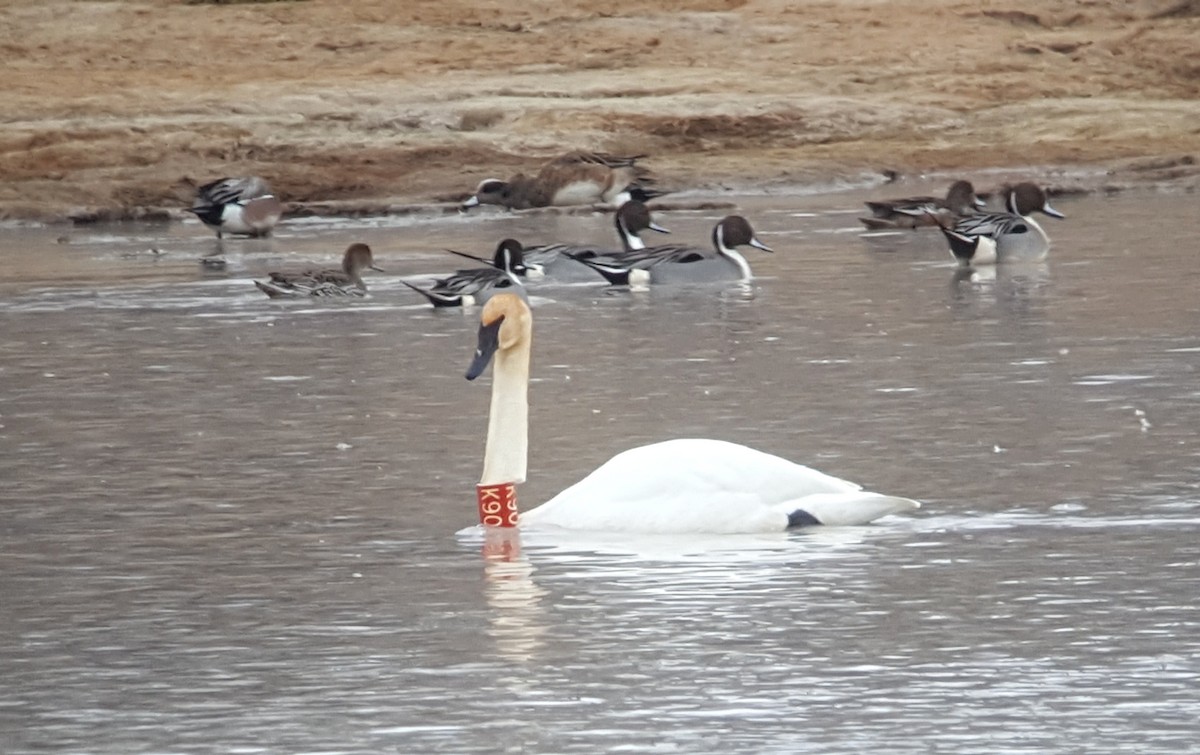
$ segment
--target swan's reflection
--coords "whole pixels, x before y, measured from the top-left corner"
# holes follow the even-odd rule
[[[557,580],[581,580],[613,588],[626,600],[638,595],[662,606],[708,604],[729,591],[789,590],[779,578],[800,563],[824,563],[820,572],[843,588],[866,583],[869,574],[862,567],[873,562],[874,542],[909,534],[892,526],[821,527],[778,533],[731,535],[638,535],[565,530],[551,527],[512,529],[473,527],[458,532],[458,539],[464,546],[482,548],[488,618],[486,630],[499,657],[521,663],[536,661],[552,646],[550,627],[554,624],[552,591],[537,584],[535,574],[539,569]],[[905,519],[888,517],[899,525]]]
[[[455,535],[462,545],[481,547],[488,567],[506,564],[529,564],[529,552],[535,553],[535,560],[546,562],[569,561],[580,554],[622,556],[649,563],[667,561],[712,560],[725,562],[786,560],[822,558],[836,553],[840,557],[845,556],[845,549],[894,532],[893,528],[885,526],[819,526],[780,532],[749,534],[680,534],[658,535],[573,530],[550,526],[534,527],[524,525],[519,529],[487,528],[477,525],[459,530]],[[906,521],[903,517],[885,517],[881,523]]]
[[[543,637],[547,630],[541,603],[546,591],[535,583],[532,577],[535,568],[522,551],[520,530],[514,528],[488,528],[483,535],[483,547],[486,600],[490,608],[488,634],[493,640],[500,655],[511,660],[531,661],[544,644]]]

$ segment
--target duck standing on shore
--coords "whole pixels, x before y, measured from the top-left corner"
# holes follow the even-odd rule
[[[200,186],[192,205],[187,211],[193,213],[207,226],[215,230],[219,239],[226,233],[256,237],[269,236],[282,216],[283,206],[264,179],[256,176],[236,178],[225,177]]]
[[[649,170],[636,163],[646,155],[620,156],[597,152],[574,151],[556,158],[544,164],[536,175],[530,176],[520,173],[506,181],[493,178],[483,180],[462,206],[464,210],[483,204],[498,205],[513,209],[605,203],[618,206],[630,198],[646,201],[662,193],[648,187],[653,183]]]

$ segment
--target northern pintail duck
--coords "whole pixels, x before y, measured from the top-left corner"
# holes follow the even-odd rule
[[[459,271],[450,276],[434,280],[432,286],[424,287],[405,281],[400,282],[424,296],[435,307],[460,307],[483,303],[500,291],[524,291],[519,278],[526,273],[522,245],[514,239],[504,239],[497,247],[491,266]]]
[[[747,245],[768,252],[774,251],[758,240],[750,224],[743,216],[730,215],[716,224],[712,233],[712,250],[679,244],[653,246],[648,248],[592,257],[569,255],[596,271],[613,285],[633,285],[681,282],[713,282],[751,279],[752,274],[749,264],[736,247]]]
[[[356,243],[349,246],[344,253],[341,269],[310,270],[298,273],[271,272],[269,281],[255,281],[255,285],[270,297],[337,296],[364,296],[367,288],[360,273],[365,270],[383,271],[374,264],[372,251],[367,244]]]
[[[606,203],[616,205],[629,198],[640,198],[644,201],[661,193],[647,187],[652,181],[648,170],[636,162],[645,155],[617,156],[604,153],[575,151],[546,162],[535,176],[518,174],[506,181],[492,178],[481,181],[473,195],[462,204],[464,209],[483,204],[499,205],[513,209],[527,209],[536,207]]]
[[[558,262],[564,261],[573,268],[584,269],[573,260],[613,254],[617,252],[611,246],[561,243],[548,244],[523,247],[523,257],[526,270],[525,276],[529,279],[537,279],[550,274],[553,269],[557,278],[567,269]],[[659,225],[652,219],[650,211],[642,201],[630,200],[622,204],[614,214],[614,223],[622,250],[626,252],[643,249],[647,247],[639,234],[647,229],[662,233],[671,233],[668,229]],[[498,257],[491,260],[452,250],[446,251],[497,267],[502,262]]]
[[[1037,261],[1045,259],[1050,247],[1049,236],[1031,216],[1033,212],[1041,212],[1051,217],[1063,219],[1063,214],[1049,205],[1045,192],[1035,184],[1026,182],[1004,189],[1007,212],[983,213],[965,216],[942,228],[953,254],[963,265],[984,265],[998,262]]]
[[[207,226],[215,230],[219,239],[226,233],[256,237],[269,235],[282,216],[283,205],[272,193],[267,183],[260,177],[253,176],[240,178],[222,178],[199,187],[192,206],[186,210],[193,213]]]
[[[969,181],[958,180],[951,185],[944,199],[929,196],[911,197],[900,199],[869,201],[864,204],[872,211],[873,217],[859,219],[869,229],[915,228],[927,225],[940,225],[938,219],[952,219],[969,214],[984,206],[984,202],[977,197],[973,186]]]

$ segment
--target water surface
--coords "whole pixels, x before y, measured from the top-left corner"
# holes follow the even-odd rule
[[[883,491],[923,500],[921,511],[865,527],[722,539],[528,535],[512,560],[484,559],[480,541],[454,535],[473,520],[489,385],[462,379],[474,346],[475,312],[431,311],[398,277],[455,268],[444,246],[485,253],[505,234],[531,241],[606,241],[611,215],[481,215],[286,223],[273,240],[226,242],[220,271],[197,264],[217,243],[198,224],[0,230],[0,513],[0,750],[7,752],[260,752],[1158,752],[1190,750],[1200,733],[1200,544],[1199,260],[1180,240],[1200,236],[1195,195],[1149,193],[1056,200],[1069,219],[1045,222],[1056,243],[1047,263],[964,277],[934,233],[860,237],[854,216],[865,193],[742,198],[741,208],[776,254],[748,253],[759,277],[752,286],[632,292],[592,284],[536,287],[530,479],[519,491],[528,509],[631,444],[698,435],[750,444]],[[333,264],[354,240],[370,242],[387,274],[370,277],[372,296],[352,302],[269,302],[248,281],[272,269]],[[720,210],[661,214],[678,239],[704,241]]]

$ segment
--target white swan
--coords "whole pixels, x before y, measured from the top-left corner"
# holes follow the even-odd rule
[[[861,486],[747,447],[718,440],[677,439],[626,450],[544,504],[521,515],[522,526],[652,534],[683,533],[729,534],[782,531],[790,527],[813,524],[861,525],[888,514],[918,509],[919,502],[863,490]],[[494,357],[495,365],[482,486],[523,482],[527,474],[528,394],[532,315],[527,303],[515,294],[499,293],[490,299],[481,312],[477,351],[465,377],[473,381]]]

